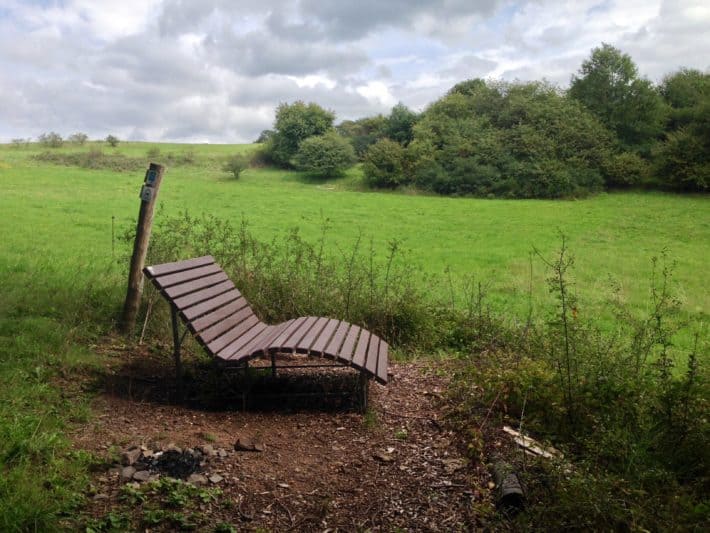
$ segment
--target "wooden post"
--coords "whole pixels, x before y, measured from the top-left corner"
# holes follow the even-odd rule
[[[164,166],[151,163],[146,173],[145,181],[140,194],[141,201],[137,225],[136,234],[130,267],[127,293],[120,324],[121,330],[124,334],[132,334],[135,327],[136,318],[140,303],[143,285],[143,275],[142,270],[144,266],[152,227],[153,214],[155,202],[164,171]]]

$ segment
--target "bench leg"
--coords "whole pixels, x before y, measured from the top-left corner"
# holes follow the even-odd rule
[[[174,347],[173,354],[175,365],[176,376],[177,394],[180,402],[183,399],[182,368],[180,348],[181,348],[181,341],[179,337],[177,312],[175,307],[171,305],[171,319],[172,323]]]
[[[364,372],[360,372],[358,379],[358,406],[361,413],[365,413],[367,411],[368,403],[368,396],[369,380],[367,374]]]

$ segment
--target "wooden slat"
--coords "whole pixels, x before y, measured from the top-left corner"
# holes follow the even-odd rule
[[[369,344],[367,352],[367,357],[364,365],[366,370],[370,372],[374,376],[377,370],[378,349],[380,338],[373,334],[370,337]]]
[[[213,263],[215,262],[212,256],[208,255],[191,259],[145,267],[144,272],[149,278],[153,278],[180,271],[198,267]]]
[[[326,347],[324,351],[325,353],[333,356],[337,356],[342,345],[346,337],[347,332],[350,327],[349,323],[343,321],[339,324],[338,328],[330,341]]]
[[[352,356],[356,341],[361,330],[361,328],[357,326],[352,326],[349,331],[347,336],[338,354],[338,358],[342,359],[349,363],[352,361]]]
[[[340,321],[336,319],[330,319],[327,324],[316,341],[313,344],[310,349],[311,353],[323,353],[325,347],[329,342],[340,323]]]
[[[216,273],[223,272],[220,266],[216,264],[211,264],[202,267],[186,270],[176,273],[157,277],[156,279],[162,288],[167,288],[172,286],[211,275]]]
[[[214,274],[184,283],[174,285],[164,290],[164,294],[171,299],[179,297],[189,293],[194,292],[203,288],[211,286],[229,279],[226,273],[222,272],[219,272]]]
[[[388,379],[388,344],[384,341],[380,339],[378,350],[378,359],[376,377],[382,384],[386,384]]]
[[[371,335],[369,331],[363,329],[353,356],[352,365],[360,368],[364,368],[366,360],[369,341]]]
[[[199,291],[174,299],[173,302],[179,310],[184,310],[190,307],[226,292],[235,287],[231,280],[227,280],[227,281],[200,291]]]
[[[255,315],[251,315],[220,336],[208,342],[207,345],[214,354],[217,354],[227,346],[250,330],[250,329],[260,322]]]
[[[239,349],[239,352],[230,357],[230,359],[239,359],[245,356],[251,356],[264,351],[264,347],[268,346],[269,342],[276,336],[280,334],[291,321],[272,326],[268,326],[265,330],[252,340],[246,345]]]
[[[301,317],[292,321],[292,322],[281,334],[271,341],[268,347],[269,352],[278,352],[282,344],[286,342],[291,335],[308,317]]]
[[[252,317],[256,318],[249,308],[243,308],[236,312],[235,312],[221,321],[206,329],[199,333],[199,335],[206,344],[226,333],[234,328],[239,324]]]
[[[260,335],[268,326],[262,322],[257,322],[253,327],[246,331],[231,343],[221,350],[217,355],[224,359],[229,359],[240,353],[241,348],[249,344],[252,340]],[[235,357],[235,359],[239,359],[241,357]]]
[[[193,332],[198,333],[226,319],[230,316],[249,306],[244,298],[241,297],[236,300],[201,317],[193,321],[190,325]]]
[[[188,322],[197,318],[235,300],[242,298],[241,293],[235,288],[202,303],[190,307],[181,311],[180,315],[183,319]]]
[[[327,318],[322,317],[317,319],[317,320],[313,326],[301,340],[296,348],[296,352],[308,354],[311,347],[319,337],[321,333],[329,321],[329,319]]]
[[[306,317],[306,319],[299,328],[295,330],[286,342],[281,345],[281,350],[295,351],[300,346],[300,342],[307,334],[319,318],[317,317]]]

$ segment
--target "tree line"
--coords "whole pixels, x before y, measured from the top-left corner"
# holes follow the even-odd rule
[[[545,81],[511,82],[470,79],[457,84],[420,114],[399,103],[390,113],[335,123],[335,114],[314,103],[283,103],[278,106],[273,130],[264,130],[257,141],[264,144],[260,155],[264,162],[287,168],[295,168],[323,176],[334,175],[361,160],[366,183],[375,188],[410,186],[440,194],[522,198],[549,198],[579,196],[609,188],[640,187],[707,192],[710,182],[710,74],[686,68],[667,75],[658,86],[640,75],[631,57],[607,43],[593,50],[572,78],[569,90],[563,90]]]

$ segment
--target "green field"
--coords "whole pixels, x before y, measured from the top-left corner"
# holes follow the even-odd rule
[[[231,179],[219,169],[219,158],[248,146],[191,146],[197,158],[194,164],[169,167],[158,199],[166,216],[186,209],[193,214],[209,213],[238,222],[245,217],[256,235],[267,240],[297,225],[305,237],[314,239],[319,235],[324,218],[330,220],[329,244],[348,250],[361,234],[383,254],[388,240],[399,239],[412,262],[427,272],[442,276],[448,267],[455,280],[471,274],[489,284],[494,303],[520,311],[525,305],[530,269],[529,256],[533,246],[549,257],[560,245],[560,231],[567,235],[576,263],[575,274],[577,291],[592,313],[603,312],[610,276],[621,283],[623,296],[635,307],[647,301],[652,257],[665,250],[676,263],[675,275],[682,304],[687,314],[706,318],[710,309],[710,292],[706,290],[707,260],[710,255],[710,203],[707,197],[651,193],[612,193],[577,201],[489,200],[359,191],[358,170],[336,180],[314,181],[294,172],[260,169],[247,170],[239,181]],[[98,265],[112,257],[112,217],[117,233],[131,225],[137,214],[141,172],[114,172],[46,164],[27,159],[35,151],[4,146],[0,151],[0,171],[3,241],[0,251],[0,267],[5,271],[32,270],[37,262],[50,264],[58,271],[78,265]],[[104,149],[142,158],[151,146],[159,146],[162,154],[187,150],[185,146],[124,143],[116,150]],[[535,300],[545,295],[543,264],[535,259],[533,273]]]
[[[402,241],[407,260],[435,279],[433,296],[462,298],[456,287],[469,275],[489,286],[489,301],[502,315],[524,317],[531,285],[538,318],[541,305],[549,298],[541,259],[530,259],[533,246],[550,258],[559,247],[563,231],[576,258],[575,289],[582,303],[579,311],[604,325],[610,276],[621,284],[623,298],[639,313],[648,304],[651,258],[664,250],[675,263],[674,288],[681,300],[683,318],[694,320],[676,339],[681,355],[689,352],[693,332],[708,319],[710,301],[706,285],[710,252],[710,203],[707,197],[638,192],[605,194],[578,201],[516,201],[434,197],[409,193],[366,192],[361,185],[359,168],[335,180],[315,181],[299,173],[267,169],[249,169],[237,182],[219,169],[225,157],[250,146],[188,146],[123,143],[116,149],[102,147],[103,151],[139,158],[135,171],[92,170],[37,161],[38,148],[0,146],[0,295],[0,464],[5,465],[0,482],[0,531],[55,529],[58,517],[81,505],[88,465],[96,458],[69,449],[66,425],[87,422],[86,393],[55,384],[59,376],[72,376],[72,367],[101,364],[92,350],[97,338],[109,332],[124,298],[127,245],[117,237],[134,224],[148,148],[159,146],[161,159],[188,154],[184,161],[168,167],[160,193],[158,218],[187,210],[194,215],[211,213],[239,224],[246,217],[254,234],[264,240],[280,237],[296,225],[307,239],[316,240],[328,219],[327,246],[335,253],[347,254],[359,238],[374,244],[377,255],[385,256],[390,240]],[[78,148],[66,147],[51,153],[69,153]]]

